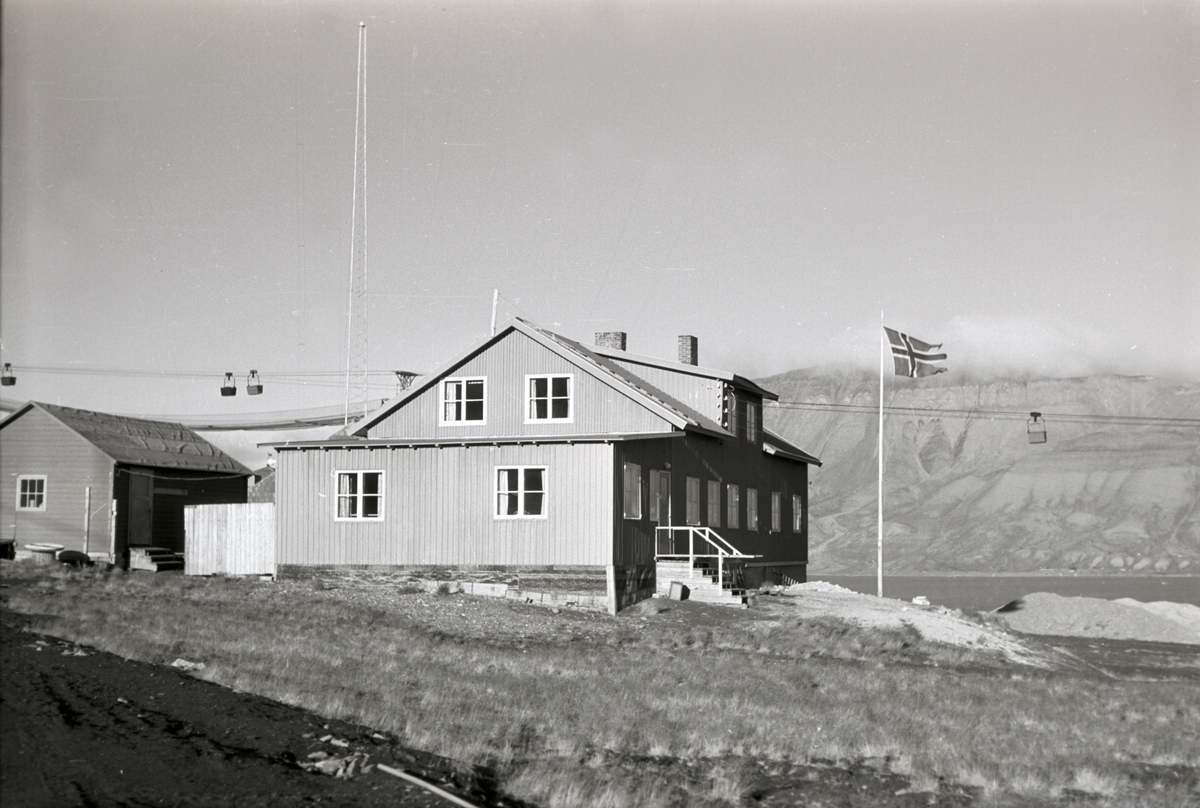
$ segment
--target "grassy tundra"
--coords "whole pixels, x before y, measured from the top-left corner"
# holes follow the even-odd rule
[[[1185,787],[1156,787],[1129,777],[1138,764],[1195,768],[1200,762],[1200,683],[1107,681],[1093,676],[1021,668],[980,652],[927,644],[916,632],[862,630],[834,620],[771,619],[716,607],[609,616],[550,610],[511,602],[376,589],[332,590],[315,585],[76,571],[3,564],[8,608],[37,616],[36,629],[131,658],[164,663],[179,657],[206,662],[203,678],[395,734],[407,745],[496,770],[507,793],[542,806],[742,805],[762,774],[816,762],[830,767],[868,759],[908,778],[911,790],[938,793],[939,783],[965,785],[982,805],[1028,805],[1079,802],[1119,806],[1195,805],[1196,793]]]

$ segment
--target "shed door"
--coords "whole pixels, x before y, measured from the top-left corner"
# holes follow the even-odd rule
[[[130,476],[128,528],[128,545],[152,545],[152,516],[153,510],[152,479],[148,474],[134,473]]]

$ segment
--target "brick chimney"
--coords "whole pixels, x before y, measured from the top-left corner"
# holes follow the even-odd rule
[[[626,332],[595,332],[595,346],[625,351],[627,336]]]
[[[698,341],[697,337],[689,335],[680,335],[678,338],[678,359],[679,363],[691,365],[695,366],[698,365]]]

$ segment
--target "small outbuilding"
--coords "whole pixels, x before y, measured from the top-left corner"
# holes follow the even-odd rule
[[[19,548],[27,544],[51,543],[128,566],[131,547],[159,546],[183,554],[185,505],[246,502],[250,470],[182,424],[122,416],[29,401],[0,422],[0,474],[8,491],[0,496],[0,539],[15,541]]]

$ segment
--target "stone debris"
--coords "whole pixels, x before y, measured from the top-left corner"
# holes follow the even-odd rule
[[[1012,630],[1029,634],[1122,639],[1190,644],[1200,644],[1200,607],[1166,602],[1144,603],[1130,599],[1109,600],[1083,597],[1066,597],[1044,592],[1030,594],[995,611]]]
[[[203,670],[206,668],[205,663],[196,662],[192,662],[182,658],[177,658],[170,666],[187,672]]]
[[[366,764],[370,756],[363,752],[358,752],[342,757],[331,757],[323,752],[316,752],[308,756],[311,762],[301,763],[301,768],[313,772],[341,779],[350,779],[359,774],[368,772],[373,766]],[[316,757],[321,754],[325,757]]]
[[[812,581],[801,584],[793,584],[786,587],[782,588],[781,594],[795,595],[807,592],[836,593],[852,593],[854,591],[825,581]]]

